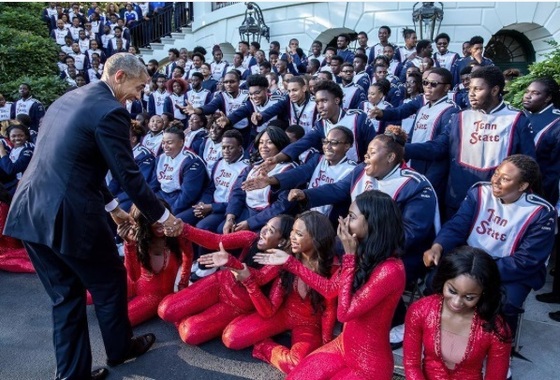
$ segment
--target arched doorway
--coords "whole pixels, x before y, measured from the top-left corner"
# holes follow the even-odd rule
[[[223,59],[229,62],[233,62],[233,57],[236,51],[232,44],[228,42],[223,42],[225,43],[220,43],[219,46],[223,54]]]
[[[508,69],[512,68],[519,69],[525,75],[528,71],[528,66],[535,61],[535,51],[531,42],[523,33],[513,30],[502,29],[492,37],[486,46],[484,56],[491,59],[502,71]]]
[[[357,39],[357,34],[354,30],[347,28],[333,28],[325,30],[314,39],[320,41],[323,45],[323,54],[326,47],[337,47],[337,36],[344,33],[350,35],[351,43]],[[308,53],[308,55],[311,54],[311,49]],[[350,43],[349,46],[350,49]]]

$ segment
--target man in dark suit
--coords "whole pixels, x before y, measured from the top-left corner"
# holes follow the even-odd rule
[[[4,233],[23,240],[38,275],[52,301],[53,335],[57,366],[55,379],[104,379],[109,372],[105,367],[91,372],[91,354],[86,313],[86,288],[91,293],[105,346],[108,366],[114,366],[145,353],[156,340],[152,333],[133,338],[127,310],[126,271],[119,257],[106,216],[109,211],[117,224],[133,221],[117,204],[104,183],[108,169],[149,221],[163,223],[167,235],[176,236],[182,231],[182,224],[162,206],[148,186],[134,161],[129,140],[130,116],[123,105],[127,100],[138,99],[149,77],[143,64],[130,53],[118,53],[107,60],[101,81],[79,88],[64,95],[52,104],[42,122],[34,155],[14,196]]]

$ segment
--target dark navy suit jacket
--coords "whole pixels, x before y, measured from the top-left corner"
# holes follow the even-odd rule
[[[134,160],[129,140],[130,116],[125,108],[116,100],[107,84],[103,81],[87,85],[65,94],[50,106],[43,120],[34,155],[21,180],[12,202],[4,233],[28,242],[43,244],[64,255],[87,258],[97,255],[91,250],[95,242],[105,238],[111,243],[113,235],[107,221],[107,215],[104,206],[114,198],[105,185],[105,177],[109,168],[113,176],[150,222],[156,222],[166,211],[146,183]]]

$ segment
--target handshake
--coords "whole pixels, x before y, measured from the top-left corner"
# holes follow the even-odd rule
[[[135,231],[136,221],[126,212],[118,206],[110,213],[113,220],[119,228],[125,227],[128,231],[127,235]],[[168,218],[162,223],[157,222],[153,225],[162,225],[165,235],[171,237],[177,237],[182,233],[183,229],[183,221],[170,213]]]

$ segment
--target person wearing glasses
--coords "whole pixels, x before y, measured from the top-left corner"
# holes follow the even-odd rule
[[[453,102],[448,100],[447,94],[451,86],[452,75],[446,68],[433,68],[422,83],[426,103],[417,111],[408,142],[413,143],[420,143],[433,140],[442,133],[454,114],[458,113],[460,110]],[[411,167],[428,178],[436,190],[441,208],[445,193],[449,163],[445,160],[428,160],[413,158],[409,163]],[[402,120],[414,113],[414,103],[409,103],[402,107],[381,110],[381,120]]]
[[[370,142],[362,164],[356,166],[354,170],[340,181],[305,190],[293,189],[288,196],[288,200],[302,202],[306,208],[344,204],[355,201],[357,196],[369,190],[378,190],[391,196],[396,202],[402,213],[405,238],[403,260],[405,268],[407,283],[411,283],[424,274],[423,253],[429,247],[440,227],[439,214],[435,192],[428,179],[419,173],[407,167],[404,162],[405,146],[408,136],[399,126],[388,126],[383,134],[379,134]],[[406,311],[404,303],[402,299],[397,308],[392,325],[401,329],[392,334],[391,342],[394,349],[402,347],[404,318]]]
[[[342,104],[343,109],[347,110],[350,109],[358,109],[360,103],[366,100],[366,95],[362,87],[358,85],[353,82],[354,74],[354,67],[352,63],[343,63],[340,73],[341,82],[340,85],[342,89],[344,94]]]
[[[449,35],[445,33],[441,33],[436,36],[435,42],[436,42],[437,51],[433,55],[434,62],[436,67],[441,67],[446,69],[450,71],[455,63],[460,58],[458,53],[452,52],[448,50],[450,39]]]
[[[218,111],[223,114],[227,115],[240,108],[245,104],[249,97],[248,91],[239,88],[241,78],[239,72],[235,70],[226,73],[222,82],[224,86],[225,91],[218,92],[212,100],[203,107],[197,108],[189,104],[184,110],[190,115],[197,114],[211,115]],[[248,129],[248,119],[241,119],[237,122],[233,123],[233,127],[241,131]]]
[[[315,154],[304,164],[289,171],[266,176],[262,176],[251,179],[244,182],[242,188],[246,191],[272,186],[276,190],[289,190],[297,188],[307,185],[308,189],[316,188],[325,184],[335,183],[341,180],[354,170],[356,163],[348,158],[346,155],[353,143],[354,139],[352,132],[347,128],[340,126],[336,126],[328,132],[327,137],[322,140],[323,155]],[[335,226],[339,216],[343,214],[348,205],[343,202],[335,205],[324,205],[312,209],[327,216]],[[334,207],[335,212],[332,212]]]
[[[343,126],[351,130],[354,136],[354,143],[348,153],[348,157],[356,162],[367,151],[367,144],[372,140],[376,133],[365,113],[359,110],[350,110],[346,111],[342,109],[342,104],[343,92],[339,85],[331,81],[320,81],[315,87],[316,93],[315,99],[318,113],[321,118],[316,122],[312,131],[308,133],[301,139],[291,144],[281,151],[267,159],[265,163],[268,168],[282,162],[289,161],[296,161],[301,153],[312,147],[321,150],[322,146],[322,139],[324,139],[330,130],[336,126]]]
[[[501,97],[505,82],[501,70],[493,66],[481,68],[471,74],[469,94],[471,109],[461,111],[454,115],[441,134],[428,141],[407,144],[406,151],[408,159],[415,160],[435,161],[449,159],[449,173],[445,199],[446,219],[450,219],[458,209],[469,188],[477,182],[490,180],[492,173],[507,156],[519,153],[535,157],[535,148],[532,131],[527,118],[523,113],[505,104]]]
[[[261,113],[279,102],[280,98],[275,96],[269,96],[268,89],[269,82],[264,75],[256,74],[248,77],[246,83],[248,88],[249,100],[240,107],[234,111],[222,116],[217,119],[217,123],[223,128],[228,126],[235,125],[242,120],[248,120],[249,127],[245,129],[241,130],[244,138],[244,143],[243,145],[245,149],[251,150],[251,142],[255,139],[256,135],[262,131],[267,127],[270,120],[277,119],[273,117],[266,122],[259,124],[253,122],[257,120],[251,117],[256,113]]]
[[[539,290],[544,284],[546,273],[546,261],[552,249],[557,221],[556,211],[552,205],[539,195],[541,191],[541,176],[538,164],[532,157],[516,154],[503,159],[491,176],[489,182],[478,182],[471,187],[456,214],[442,227],[431,248],[424,253],[424,262],[426,266],[438,265],[442,256],[456,247],[464,244],[487,251],[496,261],[506,296],[504,311],[506,321],[514,335],[518,321],[518,314],[523,311],[523,304],[531,289]]]

